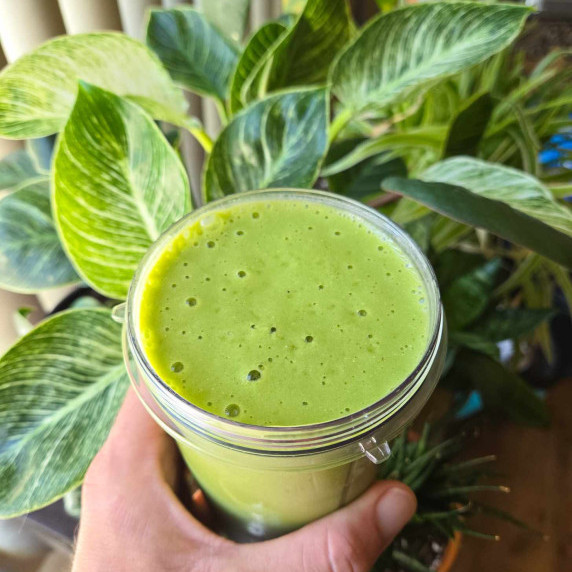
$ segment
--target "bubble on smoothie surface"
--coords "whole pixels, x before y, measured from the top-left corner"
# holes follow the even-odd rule
[[[197,305],[197,299],[193,297],[188,297],[185,302],[188,306],[192,307]]]
[[[233,403],[226,406],[224,412],[226,416],[231,417],[235,417],[239,415],[240,413],[240,408],[238,404]]]
[[[261,375],[260,371],[253,369],[248,372],[247,376],[246,376],[248,381],[256,381],[260,379]]]
[[[175,373],[179,373],[184,370],[184,365],[182,362],[178,361],[171,364],[171,371]]]

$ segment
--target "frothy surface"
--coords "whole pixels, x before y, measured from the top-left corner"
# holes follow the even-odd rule
[[[368,223],[329,206],[304,203],[300,200],[274,199],[269,201],[244,203],[206,214],[178,235],[161,254],[147,276],[140,308],[140,326],[143,349],[155,370],[178,394],[205,410],[246,424],[290,426],[330,421],[360,410],[384,397],[414,370],[427,346],[429,319],[424,288],[419,273],[392,241],[376,232]]]

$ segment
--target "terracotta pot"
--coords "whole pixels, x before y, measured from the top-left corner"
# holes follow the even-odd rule
[[[446,547],[444,552],[442,561],[438,568],[438,572],[450,572],[457,558],[461,545],[462,538],[462,534],[457,530],[454,534],[454,538],[449,541]]]

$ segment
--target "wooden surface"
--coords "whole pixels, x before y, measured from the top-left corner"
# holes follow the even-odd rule
[[[472,538],[464,538],[460,556],[451,572],[563,572],[572,571],[572,378],[561,382],[548,392],[548,401],[552,416],[552,426],[546,430],[525,428],[507,424],[485,427],[473,451],[479,454],[495,454],[499,457],[494,469],[501,474],[498,481],[511,487],[512,493],[495,497],[487,496],[481,499],[505,510],[546,534],[546,539],[505,522],[481,517],[475,523],[480,530],[499,534],[501,539],[498,543]]]

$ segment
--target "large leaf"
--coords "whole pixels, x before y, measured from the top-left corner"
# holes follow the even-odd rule
[[[459,353],[450,375],[466,382],[471,386],[480,391],[486,410],[492,413],[517,423],[536,426],[546,426],[549,421],[549,415],[546,405],[521,378],[490,357],[483,354],[464,350]]]
[[[73,107],[79,79],[121,95],[137,96],[142,104],[148,101],[153,104],[158,119],[168,119],[169,115],[183,114],[187,106],[182,94],[172,83],[168,75],[152,52],[142,44],[122,34],[106,32],[59,37],[49,41],[6,68],[0,75],[0,136],[12,138],[40,137],[58,132],[63,128]]]
[[[328,104],[327,91],[323,89],[307,89],[274,95],[254,104],[237,114],[220,135],[214,146],[206,167],[203,191],[207,201],[237,192],[272,187],[311,187],[318,175],[320,165],[327,149],[327,130]]]
[[[50,203],[49,182],[47,178],[41,178],[24,185],[0,201],[0,287],[17,292],[35,292],[40,290],[73,283],[79,280],[64,252],[52,220]]]
[[[271,48],[280,37],[286,31],[287,27],[282,22],[273,21],[265,24],[251,37],[239,60],[231,80],[230,99],[230,109],[234,114],[243,106],[242,95],[242,89],[246,81],[248,81],[251,75],[257,73],[258,67],[264,60],[265,56]]]
[[[327,78],[329,66],[342,47],[349,41],[352,29],[351,17],[346,0],[308,0],[298,20],[272,52],[272,60],[269,67],[266,85],[267,91],[273,91],[285,87],[321,83]]]
[[[475,320],[481,315],[489,304],[501,264],[500,259],[493,259],[454,280],[443,294],[443,303],[448,324],[451,330],[457,330],[461,329]]]
[[[0,518],[7,518],[35,510],[52,502],[80,484],[91,461],[104,442],[128,386],[128,379],[123,363],[121,347],[121,327],[112,320],[108,309],[81,309],[60,313],[45,321],[19,341],[0,359]]]
[[[13,190],[26,181],[30,179],[38,176],[35,166],[29,154],[24,150],[20,150],[14,152],[3,158],[0,162],[0,192]]]
[[[479,335],[493,342],[497,342],[508,339],[516,339],[532,333],[539,326],[554,315],[555,311],[550,308],[545,309],[529,308],[506,308],[502,309],[495,309],[481,318],[480,320],[471,327],[471,332]]]
[[[560,232],[538,220],[515,209],[501,200],[494,200],[474,193],[462,187],[443,183],[391,177],[384,180],[382,185],[385,190],[401,193],[444,215],[473,226],[485,229],[508,240],[537,252],[567,267],[572,267],[572,238]]]
[[[112,298],[125,298],[134,271],[144,253],[161,232],[186,213],[189,201],[189,187],[185,171],[176,153],[170,146],[150,117],[134,104],[93,86],[81,84],[76,103],[60,139],[54,162],[53,181],[53,197],[54,213],[66,251],[83,278],[98,291]]]
[[[558,230],[572,236],[572,211],[556,202],[551,193],[538,179],[520,170],[467,157],[457,157],[439,162],[424,171],[420,178],[427,181],[433,181],[458,185],[476,194],[492,199],[500,200],[514,208],[549,225]]]
[[[478,147],[486,129],[494,107],[494,103],[492,98],[487,92],[470,99],[458,113],[450,126],[445,145],[444,153],[446,157],[457,155],[476,155]]]
[[[201,3],[201,8],[207,19],[211,22],[227,36],[239,44],[242,39],[249,11],[250,0],[206,0]]]
[[[389,104],[433,80],[448,76],[481,62],[510,44],[518,34],[529,12],[527,8],[517,5],[437,2],[420,4],[384,14],[372,20],[362,31],[355,41],[344,50],[332,69],[331,78],[333,92],[352,113],[374,112],[383,113]]]
[[[155,51],[174,80],[192,91],[217,98],[221,102],[226,99],[231,76],[238,59],[238,46],[227,38],[200,13],[191,8],[181,7],[169,10],[151,10],[147,33],[147,43]]]

